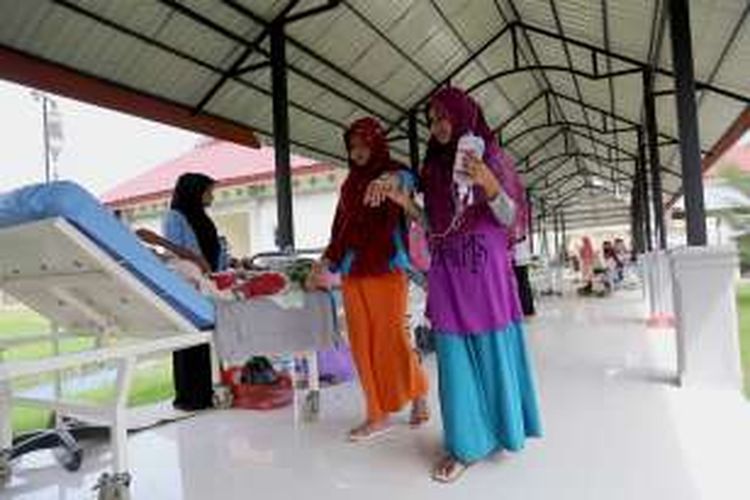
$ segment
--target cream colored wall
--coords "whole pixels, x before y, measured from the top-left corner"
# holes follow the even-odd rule
[[[317,192],[307,192],[296,194],[293,203],[295,242],[297,248],[304,249],[315,249],[324,247],[328,242],[332,222],[338,198],[338,192],[333,190],[328,190]],[[276,250],[275,239],[275,232],[277,225],[276,208],[276,200],[271,197],[266,197],[255,202],[251,207],[252,253],[256,253]]]
[[[252,244],[250,236],[250,214],[245,206],[244,210],[231,212],[217,213],[211,215],[217,227],[218,233],[227,238],[231,255],[239,257],[246,256],[250,254]]]

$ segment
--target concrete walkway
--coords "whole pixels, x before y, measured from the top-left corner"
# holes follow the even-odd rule
[[[639,292],[622,292],[609,299],[549,299],[540,306],[541,314],[529,324],[530,342],[537,365],[546,437],[530,443],[522,454],[503,455],[469,470],[459,483],[447,487],[433,484],[427,475],[431,463],[440,451],[439,417],[427,428],[414,432],[405,425],[406,415],[401,418],[397,429],[382,440],[366,445],[351,445],[345,441],[346,430],[358,421],[360,400],[356,386],[342,386],[324,391],[320,422],[295,426],[291,409],[267,413],[219,411],[138,433],[129,441],[135,499],[245,499],[249,498],[404,499],[438,498],[545,500],[665,500],[747,500],[750,496],[750,405],[738,394],[677,388],[672,384],[675,362],[673,333],[645,329]],[[107,465],[108,453],[93,453],[87,457],[83,471],[72,475],[59,470],[45,455],[24,459],[2,498],[35,499],[73,499],[87,495],[99,472]],[[434,361],[428,362],[434,379]]]

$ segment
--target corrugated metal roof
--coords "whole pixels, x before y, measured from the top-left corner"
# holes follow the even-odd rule
[[[531,163],[566,153],[580,154],[553,174],[553,180],[581,168],[621,182],[633,172],[637,143],[633,125],[642,122],[642,83],[640,74],[598,78],[602,73],[632,69],[648,62],[649,51],[661,34],[663,41],[656,59],[663,69],[671,68],[668,22],[660,21],[664,0],[344,0],[334,9],[286,27],[291,131],[294,150],[339,162],[343,158],[342,128],[355,118],[371,113],[381,118],[395,137],[406,135],[405,112],[424,103],[424,98],[451,74],[453,83],[467,88],[500,72],[512,72],[516,59],[521,68],[540,65],[549,69],[518,72],[482,86],[474,92],[493,127],[513,118],[501,133],[504,139],[519,135],[507,148],[520,161],[533,152]],[[93,0],[0,0],[0,44],[114,83],[191,107],[197,106],[271,20],[287,8],[289,0],[174,1],[104,2]],[[696,77],[736,94],[750,95],[750,82],[743,73],[750,58],[750,29],[745,24],[747,2],[736,0],[691,0]],[[267,138],[272,130],[270,71],[260,67],[254,71],[230,76],[202,110],[248,126]],[[747,103],[713,93],[699,92],[701,148],[708,151]],[[657,98],[662,164],[678,173],[679,150],[668,139],[677,136],[673,96],[667,95]],[[269,44],[267,36],[239,67],[266,61]],[[662,179],[667,194],[679,191],[680,177],[666,173]],[[406,156],[409,144],[401,138],[391,142],[397,155]],[[322,5],[321,1],[301,0],[291,14]],[[549,92],[550,110],[542,99],[519,114],[521,108],[543,92]],[[674,87],[670,77],[657,74],[656,89]],[[528,176],[528,182],[555,165],[552,161]],[[419,134],[423,142],[428,135],[421,112]],[[575,200],[577,204],[588,203],[585,188]],[[566,122],[574,123],[569,132],[560,133]],[[518,52],[514,55],[513,31],[518,42]],[[511,31],[508,23],[526,23]],[[607,49],[626,60],[606,56]],[[557,195],[565,197],[572,182]],[[574,42],[557,40],[562,33]],[[575,77],[563,68],[576,70]],[[600,51],[593,58],[590,48]]]

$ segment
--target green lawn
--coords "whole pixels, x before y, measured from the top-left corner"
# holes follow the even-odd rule
[[[152,403],[166,399],[170,399],[173,395],[171,365],[169,358],[143,363],[136,371],[128,400],[130,406],[135,406]],[[0,310],[0,338],[11,336],[16,337],[44,333],[49,329],[49,324],[45,319],[34,313],[25,309],[12,309],[10,310]],[[12,413],[13,431],[17,433],[49,426],[50,413],[41,409],[15,407]],[[52,354],[52,344],[44,342],[32,344],[8,350],[3,356],[3,360],[12,360],[42,358]],[[104,386],[95,390],[75,395],[75,399],[84,401],[99,402],[113,397],[114,387]],[[67,339],[61,343],[61,352],[72,352],[92,347],[92,339]],[[48,375],[23,380],[13,385],[17,389],[47,383],[52,380],[52,376]]]
[[[49,327],[49,323],[44,318],[29,310],[25,309],[8,309],[0,311],[0,337],[5,337],[11,335],[42,333],[46,331]]]
[[[0,338],[16,338],[47,333],[50,327],[49,322],[32,311],[25,309],[10,309],[8,310],[0,310]],[[31,359],[46,357],[53,354],[53,345],[48,342],[25,345],[11,349],[3,354],[3,360],[10,361],[10,360]],[[60,346],[61,352],[73,352],[92,347],[94,341],[88,338],[77,338],[73,339],[63,339]]]
[[[173,398],[173,393],[171,367],[169,360],[163,360],[139,368],[134,378],[128,400],[129,406],[138,406]],[[47,427],[52,419],[49,411],[37,408],[15,407],[12,412],[12,425],[14,434]],[[113,397],[114,391],[113,386],[105,386],[92,391],[88,391],[77,395],[72,399],[90,402],[102,402]]]
[[[741,359],[743,368],[745,393],[748,398],[750,398],[750,285],[739,286],[738,293],[739,329],[740,339]]]

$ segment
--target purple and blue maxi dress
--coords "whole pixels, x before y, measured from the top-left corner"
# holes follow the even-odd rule
[[[523,228],[526,214],[523,188],[510,159],[499,147],[478,106],[469,96],[456,88],[444,88],[435,95],[430,103],[451,120],[454,136],[453,143],[442,145],[432,138],[429,143],[422,173],[427,224],[430,235],[431,265],[428,274],[427,313],[435,334],[439,379],[439,391],[444,432],[444,445],[448,454],[465,463],[474,462],[501,450],[519,451],[527,438],[541,436],[540,416],[531,363],[526,346],[522,312],[510,253],[516,234]],[[453,165],[456,154],[456,138],[466,133],[474,133],[483,138],[486,146],[482,159],[502,185],[502,193],[494,200],[488,200],[482,189],[475,187],[475,204],[465,209],[458,207],[452,188]],[[496,203],[505,201],[516,210],[504,223],[496,208]]]

